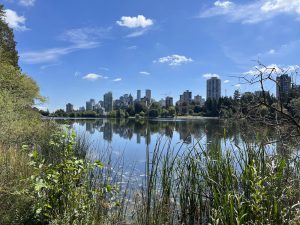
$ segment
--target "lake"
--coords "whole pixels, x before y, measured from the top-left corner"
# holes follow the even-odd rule
[[[91,119],[57,120],[58,124],[66,123],[77,132],[78,136],[85,136],[92,147],[87,156],[92,159],[103,159],[103,157],[109,158],[123,166],[128,170],[134,168],[134,173],[138,176],[143,176],[145,168],[145,164],[147,153],[151,154],[159,140],[160,142],[160,148],[166,148],[170,145],[174,152],[179,151],[185,151],[192,146],[197,146],[205,148],[212,144],[216,144],[224,146],[228,148],[236,149],[236,146],[241,146],[247,144],[254,144],[257,137],[257,133],[255,129],[241,122],[235,123],[213,118],[203,118],[201,119],[184,119],[174,120],[170,119],[148,120],[122,119]],[[276,136],[275,132],[269,129],[259,127],[259,133],[267,135],[270,142],[274,141]],[[275,144],[270,144],[268,149],[275,150],[280,146]]]

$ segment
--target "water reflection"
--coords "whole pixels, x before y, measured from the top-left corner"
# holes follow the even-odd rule
[[[195,140],[205,140],[206,144],[211,143],[220,144],[222,140],[228,140],[236,145],[246,142],[254,142],[257,138],[258,131],[268,137],[269,141],[275,140],[275,132],[269,129],[260,127],[257,131],[252,127],[250,127],[246,124],[228,122],[216,119],[186,120],[176,120],[178,121],[170,120],[143,120],[139,121],[128,119],[99,119],[95,120],[73,120],[68,122],[76,129],[79,127],[85,127],[85,130],[90,134],[101,133],[103,139],[109,143],[113,142],[114,139],[119,138],[128,140],[137,144],[145,143],[147,145],[156,140],[152,140],[154,135],[164,136],[172,139],[176,138],[176,142],[180,141],[190,145]]]

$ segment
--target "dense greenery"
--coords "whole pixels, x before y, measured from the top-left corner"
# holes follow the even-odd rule
[[[18,54],[16,50],[16,44],[14,40],[14,36],[13,32],[7,25],[3,19],[4,15],[4,6],[0,4],[0,63],[5,63],[11,65],[16,68],[18,68]]]
[[[84,112],[76,111],[67,113],[62,109],[56,110],[55,112],[51,113],[47,111],[39,110],[39,111],[43,116],[62,117],[81,118],[79,117],[88,118],[99,118],[104,117],[117,118],[121,118],[136,117],[134,116],[138,115],[141,117],[146,117],[155,118],[160,117],[165,118],[170,117],[174,117],[176,113],[175,111],[175,107],[171,107],[165,108],[166,107],[161,107],[159,103],[155,102],[149,107],[148,107],[142,102],[136,102],[134,105],[130,106],[126,109],[116,109],[110,112],[105,116],[102,114],[100,114],[95,111],[82,111]]]

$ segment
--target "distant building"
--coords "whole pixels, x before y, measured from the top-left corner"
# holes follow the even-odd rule
[[[101,100],[97,103],[102,107],[104,106],[104,101]]]
[[[66,112],[69,113],[74,111],[73,105],[71,103],[67,103],[69,104],[66,104]]]
[[[254,94],[256,97],[263,97],[263,93],[264,94],[267,96],[271,95],[270,94],[269,91],[263,91],[265,92],[261,91],[255,91]]]
[[[207,99],[218,100],[221,96],[221,81],[220,79],[216,77],[213,77],[207,80]]]
[[[100,103],[97,103],[94,107],[94,111],[96,111],[99,115],[103,115],[104,113],[104,108],[102,107]]]
[[[137,101],[141,101],[141,90],[137,90]]]
[[[145,98],[146,96],[146,101],[147,105],[150,105],[151,103],[151,90],[150,89],[146,89]]]
[[[205,99],[203,98],[201,97],[203,96],[197,95],[195,96],[194,97],[194,101],[196,105],[198,105],[203,106],[205,102]]]
[[[167,108],[171,106],[173,106],[173,98],[168,96],[165,98],[165,102],[166,108]]]
[[[284,74],[276,78],[276,84],[277,82],[276,89],[276,95],[277,99],[286,99],[291,89],[291,77],[286,74]]]
[[[81,112],[85,111],[85,107],[83,106],[81,107],[79,107],[79,111]]]
[[[111,112],[113,109],[113,99],[112,92],[107,92],[109,93],[104,94],[104,106],[105,112]]]
[[[91,101],[87,101],[86,104],[86,111],[92,111],[93,108],[91,103],[89,102]]]
[[[133,105],[133,98],[131,94],[125,94],[118,99],[114,101],[114,109],[126,109],[131,105]]]
[[[161,99],[159,102],[159,103],[161,107],[165,107],[166,106],[166,102],[165,99]]]
[[[95,99],[90,99],[90,102],[92,105],[94,107],[96,103]]]
[[[93,111],[95,106],[95,100],[94,99],[90,99],[90,100],[86,102],[86,111]]]
[[[294,98],[299,98],[300,96],[300,85],[292,84],[292,87],[290,93],[291,93],[291,97]]]
[[[181,95],[180,96],[180,101],[181,105],[183,103],[190,104],[192,100],[192,92],[188,90],[187,90]]]

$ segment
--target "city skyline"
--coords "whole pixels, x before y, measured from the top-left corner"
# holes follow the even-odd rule
[[[300,14],[297,10],[300,5],[299,1],[293,1],[295,7],[289,7],[288,1],[277,0],[215,1],[204,0],[200,2],[188,1],[174,3],[172,0],[144,2],[134,0],[129,3],[122,1],[113,2],[92,0],[88,2],[80,0],[73,4],[56,0],[35,1],[3,0],[6,11],[6,20],[14,30],[18,50],[20,54],[20,68],[35,80],[41,88],[41,94],[47,98],[48,102],[37,107],[52,110],[64,108],[66,102],[72,102],[76,105],[80,105],[88,99],[93,98],[97,99],[108,91],[113,91],[117,97],[130,92],[134,97],[137,88],[144,90],[148,88],[152,90],[152,98],[159,99],[174,95],[174,102],[178,101],[178,95],[187,89],[202,96],[206,96],[206,79],[215,76],[222,78],[222,94],[231,95],[238,87],[248,92],[258,90],[257,86],[243,85],[237,77],[251,72],[259,60],[266,65],[273,65],[282,67],[297,66],[300,44],[298,27]],[[270,88],[270,93],[276,93],[276,86]]]

